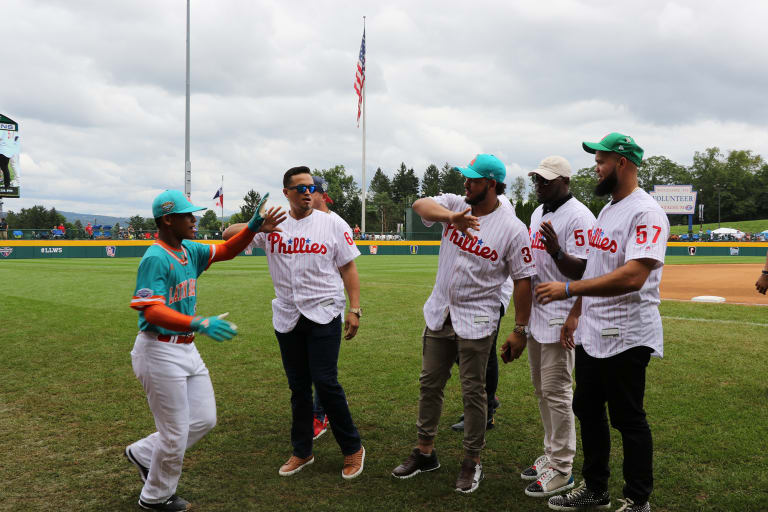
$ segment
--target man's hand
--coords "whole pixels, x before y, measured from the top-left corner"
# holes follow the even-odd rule
[[[469,232],[470,228],[478,232],[480,228],[479,219],[471,214],[471,207],[461,212],[456,212],[450,215],[449,222],[455,226],[460,231],[470,238],[474,236]]]
[[[579,317],[569,314],[564,323],[561,329],[560,338],[560,343],[563,348],[570,350],[575,348],[574,334],[579,322]]]
[[[273,232],[278,232],[283,231],[277,226],[280,224],[287,218],[286,213],[281,207],[272,207],[267,211],[259,229],[260,232],[270,233]]]
[[[504,363],[508,363],[517,359],[522,355],[527,343],[527,338],[525,334],[512,332],[500,349]]]
[[[560,247],[557,235],[550,221],[546,221],[541,224],[539,232],[543,235],[542,241],[546,248],[546,250],[550,256],[554,256],[560,249]]]
[[[760,293],[765,295],[766,294],[766,290],[768,290],[768,274],[761,274],[760,278],[757,281],[755,287],[756,285],[756,290]]]
[[[356,313],[347,312],[345,319],[345,328],[344,339],[349,340],[353,338],[356,334],[359,327],[359,322],[360,320]]]
[[[566,283],[558,282],[546,282],[536,286],[535,290],[536,300],[541,304],[545,305],[555,300],[564,300],[568,298],[566,294],[566,288],[565,290]]]
[[[206,317],[198,316],[193,319],[190,326],[192,330],[206,335],[217,341],[223,341],[231,339],[237,334],[237,326],[223,319],[229,313],[225,313],[221,315],[210,317]]]

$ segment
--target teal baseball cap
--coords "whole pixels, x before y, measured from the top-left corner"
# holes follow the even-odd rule
[[[586,152],[594,154],[598,151],[615,152],[625,157],[632,162],[639,166],[641,163],[644,151],[641,147],[636,144],[632,137],[616,132],[612,132],[604,137],[601,141],[596,143],[586,142],[582,143],[583,148]]]
[[[492,179],[503,184],[506,174],[506,169],[504,164],[496,157],[490,154],[479,154],[465,167],[453,167],[453,169],[458,171],[468,178],[483,178]]]
[[[206,207],[199,207],[192,204],[180,190],[165,190],[154,199],[152,206],[153,217],[156,218],[162,217],[163,215],[189,213],[207,209]]]

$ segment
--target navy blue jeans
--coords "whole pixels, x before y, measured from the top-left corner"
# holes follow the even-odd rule
[[[291,439],[294,455],[301,458],[309,457],[312,453],[313,433],[313,403],[312,388],[313,384],[328,417],[333,434],[344,455],[354,454],[360,449],[361,443],[359,433],[351,417],[344,391],[338,380],[338,359],[341,340],[341,317],[337,316],[328,324],[316,324],[302,315],[294,329],[288,333],[275,332],[279,343],[284,368],[291,391],[292,420]]]

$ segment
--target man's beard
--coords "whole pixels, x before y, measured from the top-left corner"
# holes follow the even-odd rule
[[[489,190],[489,186],[486,186],[485,190],[475,198],[470,200],[471,199],[465,199],[466,203],[472,206],[476,205],[483,201],[486,197]]]
[[[595,186],[595,194],[599,196],[604,196],[612,193],[616,187],[618,182],[616,171],[615,167],[609,176],[607,176],[600,182]]]

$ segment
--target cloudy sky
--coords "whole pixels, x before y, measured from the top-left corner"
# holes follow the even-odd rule
[[[768,2],[699,0],[623,2],[594,0],[475,1],[333,1],[192,0],[191,115],[192,200],[202,206],[214,206],[211,200],[224,174],[225,214],[238,210],[242,197],[251,187],[282,201],[281,175],[295,164],[321,169],[341,163],[361,183],[361,130],[356,127],[357,98],[352,87],[365,14],[367,18],[367,179],[381,166],[390,176],[402,161],[420,176],[429,163],[466,164],[477,152],[493,152],[508,165],[508,181],[534,167],[545,155],[562,154],[578,169],[591,163],[579,144],[615,130],[632,135],[649,155],[664,155],[687,165],[704,148],[749,149],[768,157]],[[185,44],[185,0],[2,0],[4,43],[1,51],[0,112],[20,122],[22,199],[5,199],[5,211],[40,205],[84,213],[150,216],[151,199],[164,188],[184,188]]]

